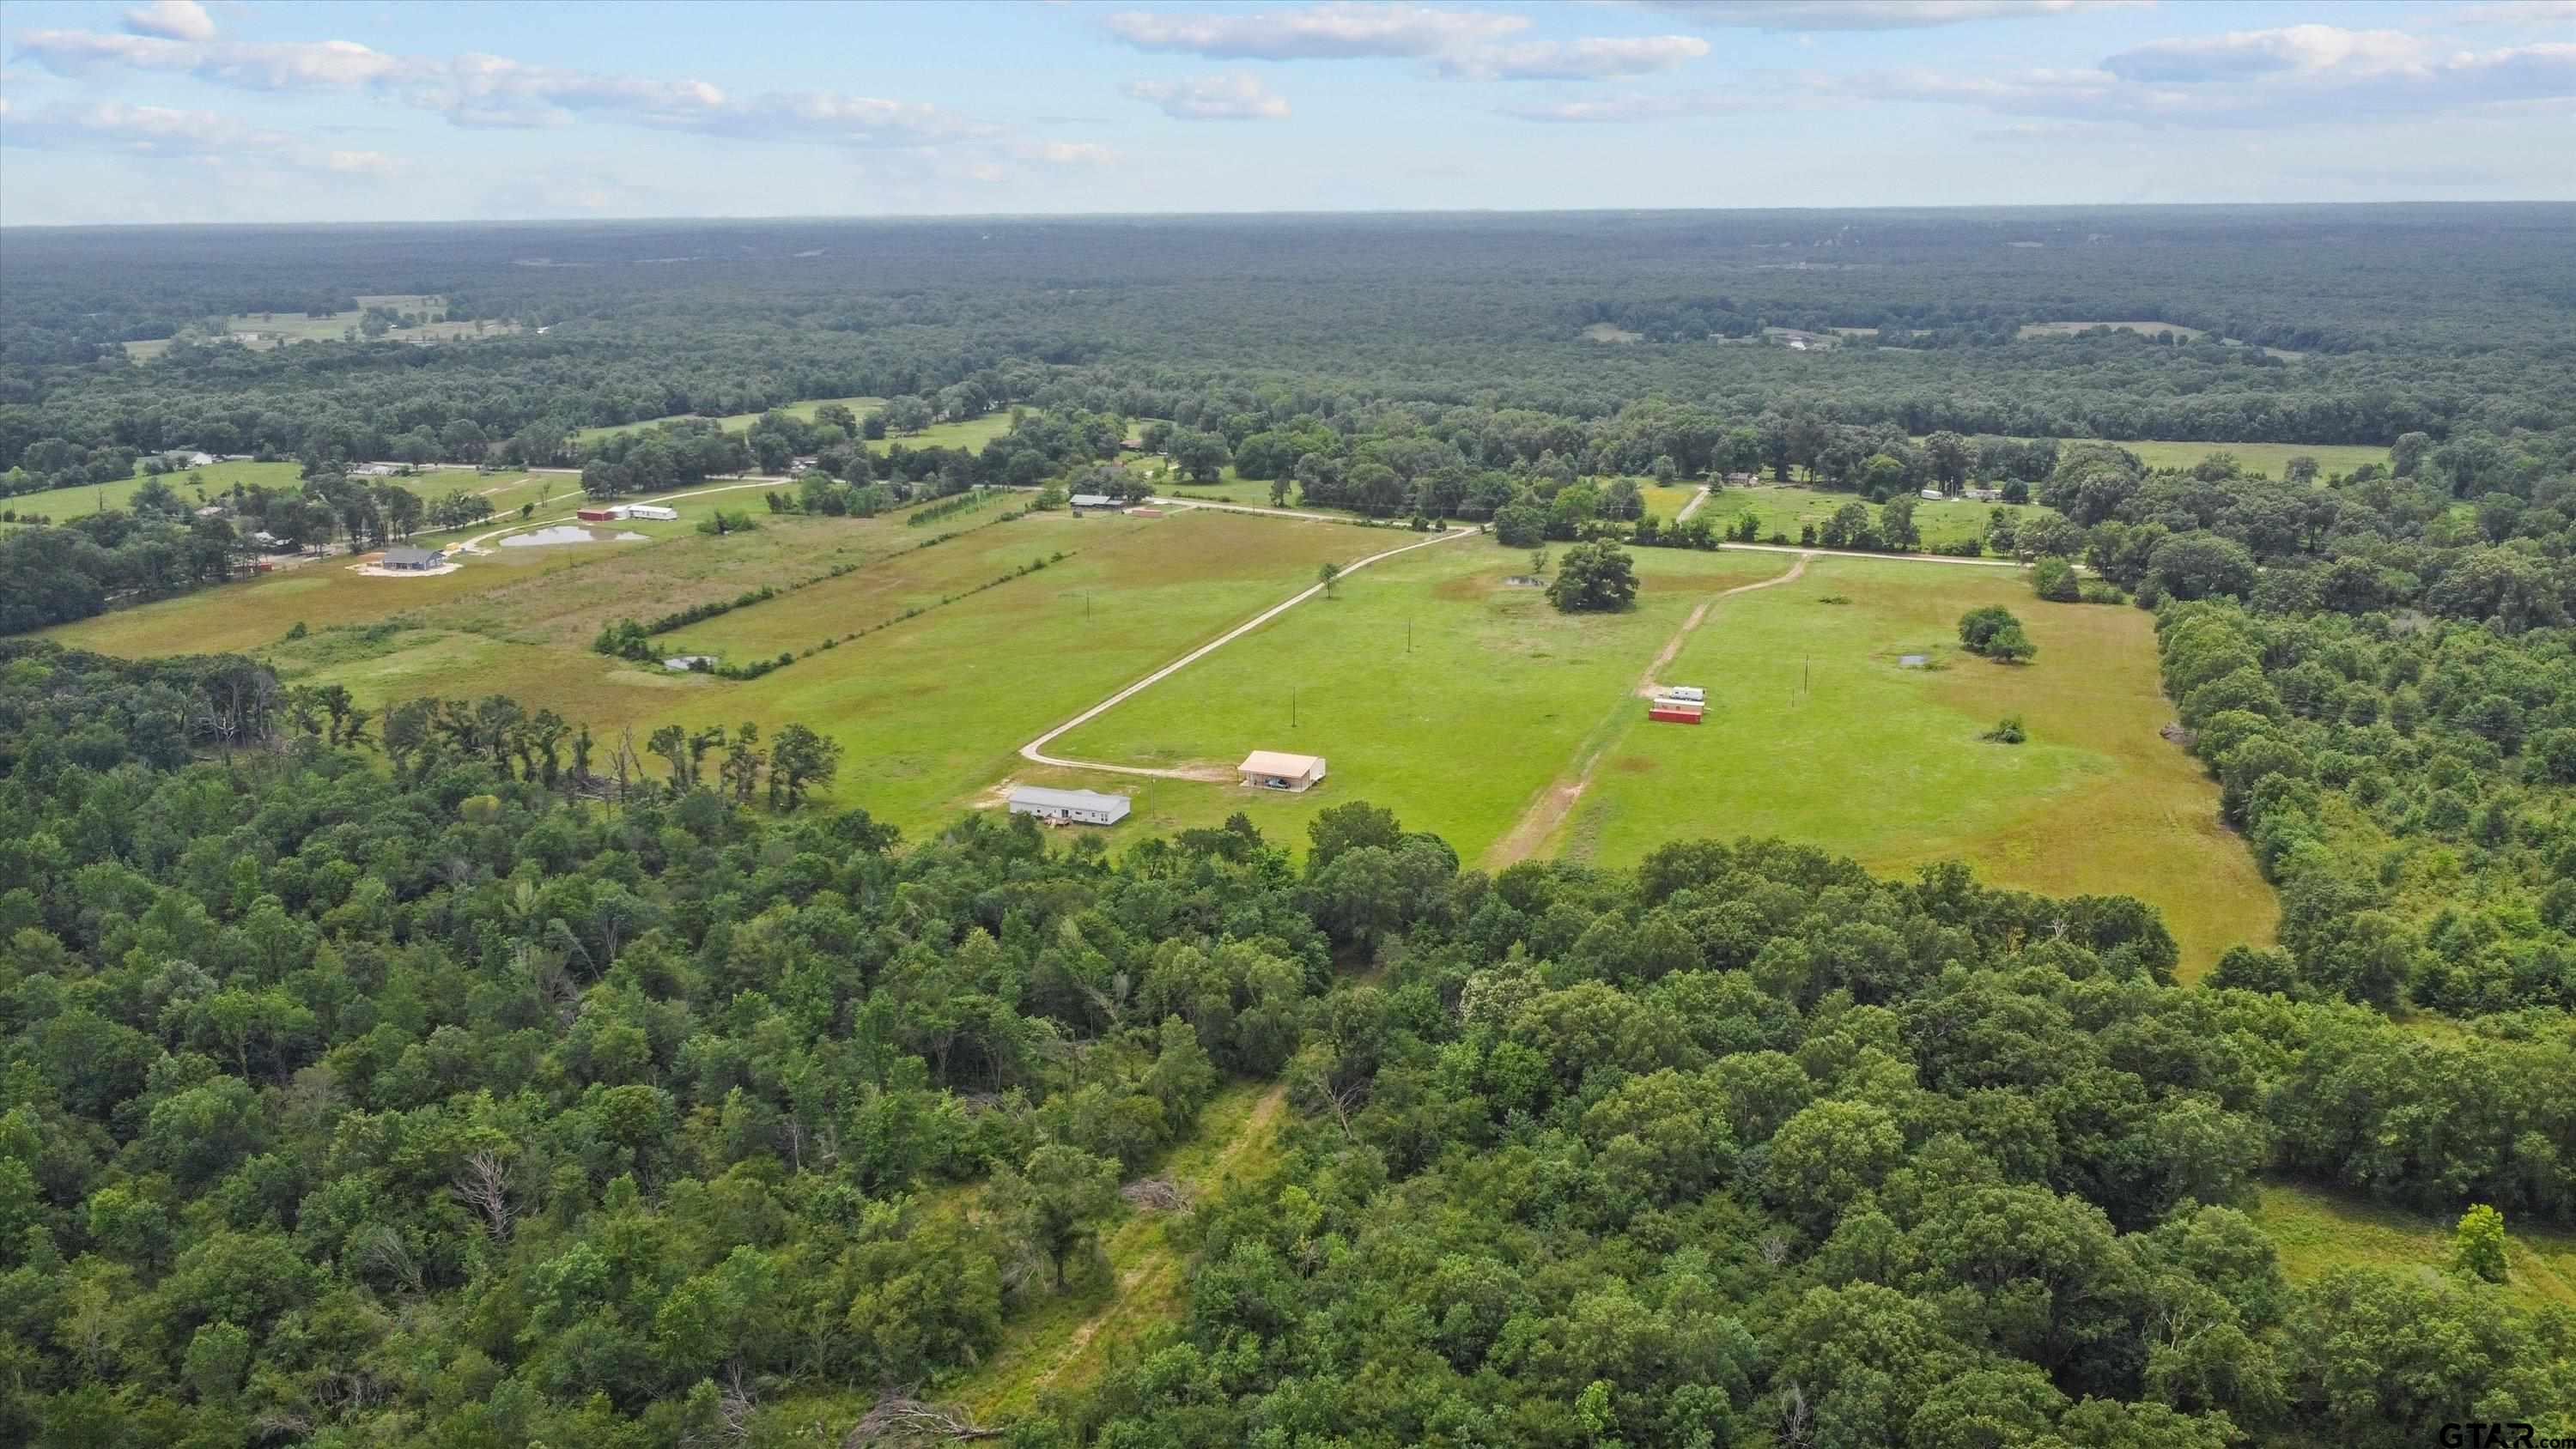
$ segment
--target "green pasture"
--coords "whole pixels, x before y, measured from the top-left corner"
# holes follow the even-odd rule
[[[1257,748],[1323,755],[1331,767],[1326,786],[1296,796],[1223,784],[1022,769],[1022,781],[1135,792],[1136,813],[1120,832],[1138,837],[1217,822],[1242,809],[1274,840],[1303,848],[1305,820],[1326,806],[1360,800],[1395,809],[1409,827],[1441,834],[1471,863],[1504,832],[1583,740],[1613,714],[1662,644],[1713,591],[1779,573],[1791,560],[1770,554],[1636,550],[1643,585],[1638,608],[1622,615],[1559,615],[1538,589],[1504,582],[1528,570],[1528,555],[1473,537],[1435,545],[1379,564],[1123,704],[1055,742],[1049,753],[1082,760],[1148,766],[1231,766]]]
[[[2132,608],[2041,604],[2018,571],[1934,563],[1818,558],[1799,581],[1722,600],[1661,678],[1707,690],[1707,718],[1698,726],[1648,722],[1642,702],[1605,701],[1624,713],[1575,805],[1548,845],[1571,859],[1627,866],[1661,843],[1697,836],[1775,835],[1855,857],[1881,872],[1907,872],[1934,859],[1963,858],[1984,881],[2058,895],[2128,893],[2159,907],[2184,950],[2186,974],[2195,973],[2233,943],[2270,941],[2278,907],[2245,845],[2217,822],[2217,790],[2191,758],[2156,732],[2172,715],[2159,690],[2151,617]],[[1982,604],[2002,604],[2022,616],[2040,651],[2035,664],[2001,667],[1959,652],[1956,619]],[[1977,738],[2007,713],[2024,717],[2031,741],[2010,747]],[[1926,655],[1935,668],[1902,667],[1907,653]]]
[[[2337,1269],[2356,1267],[2436,1276],[2447,1269],[2456,1218],[2422,1214],[2306,1183],[2273,1180],[2262,1185],[2253,1215],[2258,1226],[2273,1240],[2285,1275],[2293,1284],[2311,1281]],[[2525,1308],[2576,1308],[2576,1235],[2508,1219],[2508,1280],[2494,1290]]]
[[[784,405],[780,410],[811,423],[820,408],[833,403],[845,404],[862,417],[884,405],[885,399],[872,396],[847,397],[806,400]],[[680,414],[622,424],[578,429],[574,435],[575,442],[586,444],[610,436],[685,420],[703,415]],[[719,416],[713,420],[725,431],[744,431],[763,414],[753,412]]]
[[[2205,334],[2198,328],[2151,320],[2066,321],[2024,324],[2017,330],[2016,337],[2024,340],[2041,337],[2071,336],[2096,328],[2104,327],[2129,331],[2151,337],[2161,333],[2170,333],[2184,341],[2195,341]]]
[[[975,535],[997,564],[985,576],[1059,549],[1072,555],[1046,569],[942,606],[751,682],[728,682],[636,721],[639,732],[661,723],[804,722],[840,740],[847,752],[834,798],[914,829],[935,825],[965,806],[994,803],[992,788],[1023,764],[1015,752],[1028,739],[1311,582],[1322,561],[1348,562],[1404,541],[1403,535],[1336,524],[1187,511],[1152,520],[1032,515]],[[811,602],[795,595],[725,616],[737,630],[776,627],[782,637],[812,627]],[[946,571],[937,555],[950,544],[889,560],[888,569]],[[888,597],[934,589],[926,576],[886,586]],[[791,615],[794,626],[771,626],[761,611]],[[874,620],[851,612],[849,628]]]
[[[2262,472],[2274,478],[2284,477],[2289,460],[2302,455],[2316,459],[2323,478],[2349,473],[2366,463],[2389,465],[2389,450],[2384,446],[2339,444],[2243,443],[2124,441],[2116,444],[2137,454],[2150,468],[2192,468],[2214,453],[2231,453],[2248,472]]]
[[[0,499],[0,510],[50,517],[60,524],[100,511],[124,508],[147,481],[157,476],[180,498],[195,506],[197,485],[190,482],[193,473],[210,503],[229,491],[235,483],[288,491],[301,489],[301,466],[295,462],[218,462],[201,468],[157,475],[141,474],[113,482],[62,487]]]
[[[1874,524],[1880,510],[1859,494],[1804,487],[1758,484],[1717,488],[1695,516],[1722,534],[1749,510],[1760,520],[1760,541],[1769,541],[1776,533],[1797,544],[1804,526],[1821,527],[1835,512],[1857,501],[1869,509]],[[2015,505],[1955,499],[1930,500],[1917,497],[1914,518],[1927,547],[1983,535],[1995,510],[2002,509],[2018,527],[2053,512],[2033,504]]]
[[[1640,491],[1647,513],[1667,523],[1675,521],[1681,511],[1697,493],[1696,486],[1657,485],[1650,483],[1641,483]],[[1702,505],[1703,513],[1711,505]]]
[[[443,314],[446,298],[432,294],[372,294],[355,297],[360,308],[316,317],[299,312],[236,314],[222,320],[223,334],[228,337],[249,335],[243,344],[256,351],[298,342],[342,340],[363,321],[367,306],[386,306],[398,313]],[[486,320],[479,328],[475,322],[435,320],[413,327],[396,329],[375,340],[408,341],[446,341],[512,334],[519,329],[509,323]],[[174,339],[125,342],[127,357],[136,362],[148,361],[167,351]]]

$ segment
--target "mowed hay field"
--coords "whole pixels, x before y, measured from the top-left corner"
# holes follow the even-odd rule
[[[869,634],[751,682],[717,682],[636,722],[639,733],[659,724],[804,723],[841,741],[846,751],[833,799],[915,830],[937,825],[961,809],[994,802],[993,787],[1023,765],[1015,750],[1038,734],[1312,582],[1321,562],[1345,563],[1413,540],[1404,532],[1196,510],[1150,520],[1034,514],[975,536],[992,555],[986,578],[1033,557],[1066,550],[1066,560]],[[888,561],[892,577],[877,592],[884,601],[936,591],[941,573],[975,574],[937,557],[953,543]],[[800,594],[725,616],[737,628],[820,632],[825,623]],[[765,622],[762,611],[794,611],[792,627]],[[1115,777],[1087,775],[1092,788],[1121,788]],[[855,609],[844,616],[851,626],[875,621]]]
[[[2307,456],[2317,460],[2322,478],[2350,473],[2364,464],[2389,465],[2389,451],[2385,446],[2341,444],[2235,443],[2129,441],[2116,444],[2138,455],[2148,467],[2188,469],[2221,451],[2234,456],[2245,470],[2282,478],[2292,457]]]
[[[1983,881],[2055,895],[2130,893],[2160,908],[2183,949],[2186,975],[2195,975],[2231,944],[2272,940],[2278,907],[2244,843],[2217,822],[2217,790],[2192,759],[2157,733],[2173,715],[2159,688],[2150,616],[2131,608],[2040,603],[2017,571],[1931,563],[1817,558],[1800,581],[1723,600],[1660,678],[1707,689],[1709,712],[1700,726],[1647,722],[1642,701],[1628,702],[1621,729],[1548,848],[1580,861],[1624,867],[1671,839],[1774,835],[1851,855],[1881,873],[1905,873],[1935,859],[1964,858]],[[1997,666],[1957,650],[1957,617],[1982,604],[2004,604],[2024,619],[2041,652],[2030,666]],[[2011,747],[1977,739],[2007,713],[2024,717],[2031,741]],[[1905,653],[1926,653],[1941,669],[1902,668]]]
[[[214,502],[236,483],[292,493],[302,487],[300,465],[295,462],[220,462],[196,469],[158,475],[141,474],[113,482],[49,489],[0,499],[0,509],[15,511],[20,516],[45,516],[60,524],[106,509],[125,509],[136,492],[156,475],[181,499],[195,505],[196,487],[189,480],[194,472],[209,502]]]
[[[862,417],[884,405],[885,399],[871,395],[807,400],[784,405],[780,410],[810,423],[820,408],[835,403],[847,406]],[[587,443],[618,434],[644,429],[703,415],[680,414],[630,423],[581,428],[573,435],[576,443]],[[713,420],[725,431],[745,430],[763,414],[755,412],[720,416]]]
[[[1791,560],[1772,554],[1639,549],[1633,553],[1643,583],[1637,609],[1622,615],[1561,615],[1536,588],[1506,583],[1529,568],[1527,554],[1473,536],[1436,544],[1373,566],[1339,585],[1335,596],[1310,601],[1054,742],[1048,753],[1072,759],[1158,767],[1208,765],[1227,770],[1256,747],[1323,755],[1331,770],[1325,787],[1296,795],[1237,786],[1020,767],[1019,781],[1132,792],[1136,810],[1120,832],[1135,836],[1216,823],[1241,809],[1275,842],[1303,850],[1305,821],[1329,806],[1361,800],[1395,810],[1409,828],[1440,834],[1471,863],[1510,826],[1528,800],[1607,719],[1667,638],[1712,592],[1779,573]]]
[[[1759,538],[1765,542],[1777,535],[1796,545],[1805,526],[1820,527],[1842,507],[1857,502],[1867,509],[1874,527],[1881,509],[1859,494],[1802,487],[1761,484],[1717,488],[1695,516],[1723,534],[1749,511],[1759,519]],[[1929,547],[1982,536],[1998,507],[2019,526],[2055,514],[2035,505],[2015,505],[1957,499],[1930,500],[1916,496],[1914,520]]]

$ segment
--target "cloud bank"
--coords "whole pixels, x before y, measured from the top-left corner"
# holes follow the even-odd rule
[[[1169,117],[1190,121],[1285,119],[1291,114],[1287,100],[1269,90],[1257,77],[1237,73],[1180,81],[1129,81],[1119,88],[1128,97],[1157,105]]]

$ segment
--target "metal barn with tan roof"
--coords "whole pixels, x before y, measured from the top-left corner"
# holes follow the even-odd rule
[[[1326,760],[1321,757],[1256,749],[1237,767],[1243,784],[1260,788],[1301,792],[1321,783],[1326,774]]]

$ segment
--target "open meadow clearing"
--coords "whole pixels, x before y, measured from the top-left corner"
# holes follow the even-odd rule
[[[836,403],[849,407],[862,417],[884,405],[885,399],[872,396],[844,397],[806,400],[783,405],[779,410],[810,423],[822,407]],[[576,443],[587,444],[606,437],[705,416],[698,414],[677,414],[622,424],[588,427],[577,430],[573,436]],[[763,414],[753,412],[719,416],[713,419],[725,432],[745,430]]]
[[[2159,690],[2151,616],[2132,608],[2039,603],[2018,572],[1929,563],[1818,558],[1798,583],[1723,601],[1661,677],[1708,690],[1707,719],[1697,727],[1648,722],[1636,703],[1550,847],[1574,860],[1629,866],[1658,844],[1695,835],[1775,835],[1851,855],[1880,872],[1906,872],[1939,858],[1963,858],[1988,882],[2060,895],[2130,893],[2162,909],[2193,974],[2234,943],[2269,943],[2278,909],[2245,844],[2217,822],[2217,790],[2194,760],[2157,733],[2172,715]],[[2041,652],[2029,666],[1999,666],[1959,651],[1955,625],[1964,611],[1997,603],[2020,615]],[[2008,713],[2026,720],[2030,742],[2009,747],[1977,738]],[[1905,654],[1923,654],[1936,668],[1904,667]]]
[[[940,593],[944,575],[974,584],[1061,549],[1070,556],[1039,571],[950,602],[751,682],[727,682],[637,723],[639,730],[658,723],[802,722],[841,741],[847,751],[833,797],[917,831],[987,798],[990,788],[1021,766],[1017,746],[1179,654],[1310,584],[1323,561],[1345,563],[1408,541],[1403,533],[1193,509],[1154,521],[1034,514],[972,536],[991,560],[962,567],[939,558],[949,544],[894,559],[873,591],[885,601]],[[860,610],[826,621],[800,593],[724,616],[733,631],[774,630],[779,638],[861,628],[882,618]],[[726,637],[709,626],[678,631],[692,643]]]
[[[616,531],[644,533],[643,540],[518,548],[491,547],[451,574],[395,579],[360,576],[340,557],[308,561],[258,579],[115,611],[56,629],[49,636],[76,647],[141,657],[220,650],[263,651],[299,622],[318,635],[335,627],[397,624],[406,629],[479,633],[501,640],[586,647],[600,625],[622,615],[649,617],[770,583],[811,577],[833,566],[898,552],[929,534],[905,527],[896,513],[869,520],[760,516],[760,529],[719,540],[696,534],[692,520],[715,507],[759,509],[757,490],[678,503],[681,521],[621,523]],[[518,526],[497,520],[461,532],[484,534]]]
[[[301,466],[294,461],[258,462],[245,460],[219,462],[199,468],[155,475],[138,472],[132,477],[111,482],[48,489],[0,499],[0,509],[20,515],[48,517],[60,524],[107,509],[123,509],[146,483],[156,477],[193,506],[199,486],[211,502],[237,484],[289,491],[301,488]]]
[[[1771,554],[1640,550],[1634,554],[1643,583],[1637,608],[1625,614],[1564,615],[1551,608],[1540,589],[1507,581],[1528,571],[1528,554],[1473,537],[1390,559],[1195,664],[1053,742],[1047,752],[1066,758],[1153,767],[1212,766],[1227,771],[1253,748],[1323,755],[1331,768],[1325,787],[1298,795],[1217,784],[1022,767],[1021,781],[1120,790],[1141,784],[1126,832],[1143,835],[1214,824],[1241,809],[1274,841],[1302,851],[1305,821],[1321,809],[1359,799],[1395,810],[1409,828],[1439,834],[1472,863],[1635,684],[1641,670],[1696,606],[1718,590],[1778,574],[1792,561]]]
[[[1696,485],[1659,485],[1648,483],[1641,486],[1640,492],[1647,513],[1667,523],[1674,521],[1697,493]]]
[[[368,308],[384,307],[398,314],[441,315],[447,299],[433,294],[361,294],[354,298],[359,308],[316,316],[288,311],[233,314],[222,320],[222,334],[255,351],[301,342],[343,340],[363,323]],[[448,321],[443,318],[389,331],[380,340],[414,342],[458,340],[509,335],[519,330],[514,323],[499,321]],[[124,342],[128,358],[137,362],[152,360],[169,350],[174,338]]]
[[[2338,1269],[2361,1267],[2390,1270],[2411,1276],[2439,1276],[2449,1268],[2455,1219],[2414,1212],[2348,1193],[2303,1183],[2275,1180],[2261,1184],[2252,1216],[2278,1251],[2283,1272],[2292,1284],[2305,1284]],[[2508,1277],[2496,1292],[2526,1307],[2576,1309],[2576,1233],[2509,1219],[2507,1249]]]
[[[2137,454],[2150,469],[2192,468],[2217,452],[2233,455],[2247,472],[2260,472],[2275,478],[2284,477],[2290,459],[2306,455],[2318,461],[2321,479],[2352,472],[2364,464],[2389,465],[2389,449],[2383,446],[2354,444],[2238,443],[2126,441],[2116,444]]]
[[[47,517],[61,524],[107,509],[124,509],[147,483],[158,477],[183,501],[195,507],[201,492],[206,503],[220,501],[235,484],[287,493],[299,492],[304,483],[300,464],[294,461],[242,461],[225,461],[158,475],[140,473],[111,483],[57,488],[0,499],[0,511]],[[497,514],[552,494],[579,493],[579,480],[569,475],[539,475],[507,470],[487,473],[473,468],[427,468],[411,474],[362,479],[367,483],[400,487],[427,500],[458,491],[485,495]]]
[[[1793,544],[1800,542],[1803,527],[1819,528],[1841,508],[1857,501],[1868,507],[1874,527],[1880,510],[1860,494],[1807,487],[1757,484],[1717,488],[1695,516],[1723,534],[1749,511],[1759,520],[1759,538],[1765,542],[1778,536]],[[2054,513],[2036,505],[2012,505],[1955,498],[1936,501],[1917,497],[1914,520],[1929,548],[1983,535],[1997,508],[2019,525]]]

